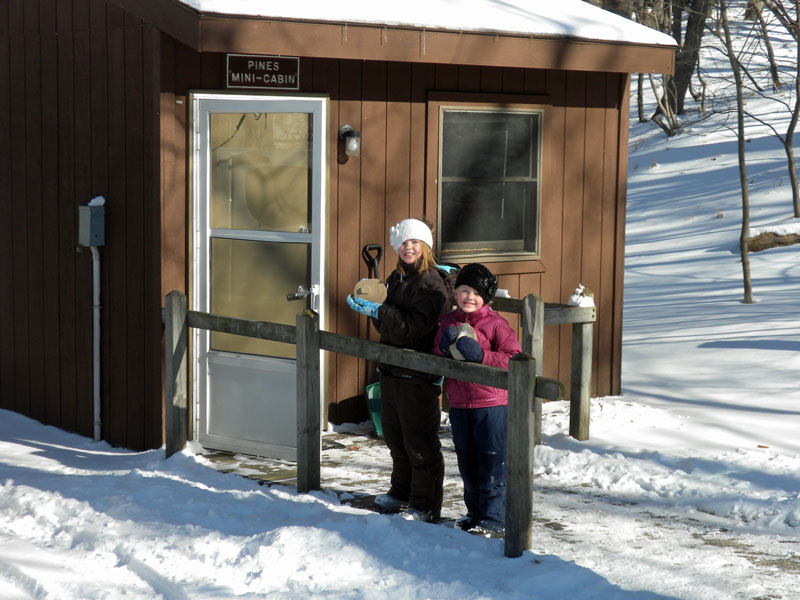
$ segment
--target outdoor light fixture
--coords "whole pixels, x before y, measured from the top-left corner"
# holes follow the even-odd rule
[[[360,155],[360,132],[354,129],[348,124],[344,124],[338,129],[338,138],[343,141],[346,155],[351,156],[356,156]]]

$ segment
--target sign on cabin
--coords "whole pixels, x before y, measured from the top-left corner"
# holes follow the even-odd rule
[[[227,88],[242,89],[260,89],[299,90],[299,57],[287,57],[281,56],[259,55],[226,54],[226,82]]]

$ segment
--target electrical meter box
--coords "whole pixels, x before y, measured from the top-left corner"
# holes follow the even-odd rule
[[[104,225],[104,211],[105,207],[103,205],[95,206],[90,205],[86,206],[79,206],[79,224],[78,241],[80,245],[87,246],[100,246],[104,245],[105,236]]]

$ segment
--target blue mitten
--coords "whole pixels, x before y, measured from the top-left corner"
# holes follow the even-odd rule
[[[439,344],[439,348],[445,356],[450,356],[450,347],[455,340],[457,335],[457,331],[455,326],[449,326],[444,329],[440,337]]]
[[[379,310],[382,304],[383,303],[372,302],[356,297],[355,298],[351,295],[348,295],[346,299],[350,308],[364,315],[377,319]]]
[[[465,361],[478,363],[482,362],[484,354],[478,342],[470,337],[463,336],[456,341],[456,347],[463,357]]]

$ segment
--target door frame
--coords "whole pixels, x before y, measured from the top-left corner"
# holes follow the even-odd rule
[[[311,179],[312,207],[317,209],[317,213],[312,212],[311,233],[280,233],[281,242],[311,238],[311,247],[317,250],[312,252],[310,280],[318,282],[319,289],[310,306],[318,313],[321,330],[326,322],[326,258],[327,248],[328,160],[329,96],[322,94],[258,93],[192,90],[188,92],[189,172],[189,221],[191,228],[188,238],[189,282],[188,306],[192,310],[209,312],[209,283],[206,263],[200,264],[200,243],[204,236],[206,247],[212,233],[208,216],[209,204],[206,199],[210,181],[210,168],[199,168],[209,129],[207,120],[203,121],[216,105],[232,102],[240,103],[244,113],[252,103],[275,102],[284,103],[285,112],[307,112],[313,114],[312,159],[312,175]],[[189,336],[190,354],[189,374],[193,416],[191,420],[192,439],[199,440],[201,435],[201,413],[209,385],[208,358],[210,335],[202,330],[194,329]],[[325,361],[320,360],[320,386],[321,391],[320,414],[324,421],[324,406],[326,374]],[[282,451],[277,458],[294,459],[297,454],[290,452],[291,456]],[[249,452],[249,444],[245,441],[244,447],[233,451]],[[200,372],[201,363],[206,368]],[[222,232],[221,237],[230,237]]]

